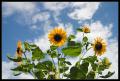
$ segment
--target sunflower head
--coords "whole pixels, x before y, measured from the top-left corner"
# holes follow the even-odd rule
[[[62,46],[65,42],[67,37],[66,32],[61,28],[54,28],[48,35],[49,40],[51,44],[58,46]]]
[[[111,63],[109,59],[106,57],[103,59],[103,63],[105,64],[106,68],[110,68],[111,67]]]
[[[17,50],[16,51],[17,57],[22,57],[22,42],[19,40],[17,44]]]
[[[105,65],[106,65],[110,64],[110,60],[108,58],[104,58]]]
[[[19,40],[17,43],[17,45],[16,56],[21,58],[22,56],[22,52],[23,54],[22,49],[22,42]],[[18,63],[20,65],[23,63],[21,61],[16,63]]]
[[[105,40],[104,42],[102,38],[98,37],[97,37],[94,42],[93,44],[93,48],[95,52],[96,55],[100,56],[105,53],[103,52],[106,52],[106,44]]]
[[[82,29],[84,33],[90,33],[90,28],[86,26],[85,25]]]

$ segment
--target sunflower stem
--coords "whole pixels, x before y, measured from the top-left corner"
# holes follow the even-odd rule
[[[30,70],[30,74],[36,79],[37,79],[35,75],[34,74],[33,70],[32,68],[32,73]],[[26,55],[25,52],[23,53],[26,59],[28,60]]]
[[[52,61],[53,63],[55,68],[56,68],[55,63],[52,57]]]
[[[57,57],[58,61],[58,63],[56,64],[58,64],[56,72],[56,77],[54,78],[59,79],[60,79],[60,75],[59,68],[59,57]],[[60,52],[58,50],[58,49],[57,47],[57,52]],[[58,53],[58,54],[59,54],[59,53]]]
[[[65,73],[65,69],[64,71],[65,66],[65,62],[63,68],[63,70],[62,79]],[[63,55],[64,57],[65,59],[65,55]],[[63,53],[62,52],[62,54],[63,54]]]
[[[27,59],[27,55],[26,57],[25,53],[23,53],[26,59]]]

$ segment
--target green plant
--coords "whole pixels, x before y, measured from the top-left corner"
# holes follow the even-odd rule
[[[64,79],[62,78],[71,79],[97,79],[97,75],[102,78],[107,78],[113,75],[116,72],[110,72],[109,70],[107,74],[103,76],[102,73],[105,69],[109,69],[109,68],[111,64],[108,58],[99,59],[99,55],[100,57],[106,51],[106,47],[105,43],[101,38],[97,38],[95,41],[95,43],[91,43],[86,35],[90,33],[90,29],[86,27],[84,28],[84,32],[82,28],[78,28],[77,31],[83,33],[82,41],[80,42],[74,41],[72,40],[76,38],[75,35],[69,35],[67,38],[66,33],[64,30],[57,28],[52,31],[52,35],[50,32],[49,37],[50,41],[52,44],[49,49],[44,52],[36,45],[32,43],[26,42],[21,43],[19,40],[17,50],[17,56],[15,57],[10,57],[8,54],[8,59],[14,62],[18,63],[18,66],[10,70],[14,71],[14,75],[17,76],[21,74],[22,73],[28,73],[32,75],[35,79]],[[78,61],[73,65],[70,61],[68,61],[66,57],[79,57]],[[91,56],[84,57],[89,50],[93,48],[95,52],[96,53]],[[32,54],[32,57],[30,58],[27,57],[26,54]],[[66,41],[66,45],[65,46],[61,48],[61,47]],[[49,56],[51,60],[47,60],[46,55],[48,58]],[[35,64],[35,62],[36,61],[39,63]],[[91,69],[89,68],[90,66],[91,68]],[[56,61],[54,60],[57,59]],[[57,60],[57,64],[56,62]],[[63,76],[60,76],[61,75]]]

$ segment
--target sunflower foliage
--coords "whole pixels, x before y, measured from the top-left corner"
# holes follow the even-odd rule
[[[103,73],[105,70],[110,68],[111,64],[111,63],[107,57],[105,57],[101,59],[100,57],[105,51],[105,45],[100,44],[100,42],[94,43],[97,45],[95,45],[91,42],[89,42],[89,39],[86,34],[89,34],[90,32],[89,28],[85,27],[84,29],[80,28],[77,29],[77,33],[78,32],[83,34],[82,40],[80,41],[79,42],[74,40],[76,38],[75,35],[72,34],[65,38],[65,37],[64,37],[64,41],[66,39],[65,44],[62,48],[61,45],[61,44],[65,43],[63,42],[58,44],[51,38],[55,38],[58,42],[61,42],[57,40],[62,40],[62,36],[59,36],[59,34],[57,31],[60,29],[55,29],[55,34],[53,30],[51,35],[56,34],[57,37],[51,36],[50,40],[54,41],[50,46],[49,45],[49,49],[44,52],[35,44],[28,42],[22,42],[22,44],[19,40],[19,43],[17,47],[17,52],[16,50],[17,55],[13,57],[12,57],[9,55],[7,56],[9,60],[10,60],[16,63],[17,64],[15,68],[11,68],[12,71],[14,76],[17,76],[23,73],[27,74],[31,74],[34,78],[35,79],[74,79],[92,79],[107,78],[111,77],[115,72],[110,72],[109,70],[107,74],[103,74]],[[93,54],[90,56],[85,55],[87,54],[87,52],[91,49],[95,50],[95,54]],[[79,58],[77,62],[72,63],[66,58]],[[64,34],[64,36],[65,36],[66,35],[62,29],[59,30]],[[102,48],[104,47],[103,51],[99,49],[103,49]],[[56,43],[54,44],[53,44],[54,42]]]

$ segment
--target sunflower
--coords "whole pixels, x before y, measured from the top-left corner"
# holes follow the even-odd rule
[[[95,52],[96,55],[101,56],[105,51],[106,53],[106,42],[104,41],[103,40],[101,37],[97,37],[94,42],[93,44],[93,48]]]
[[[108,58],[104,58],[105,65],[106,65],[110,64],[110,60]]]
[[[84,33],[90,33],[90,31],[89,27],[86,26],[85,25],[82,29]]]
[[[22,57],[22,42],[20,41],[18,41],[17,46],[17,51],[16,49],[17,57]]]
[[[65,43],[67,36],[65,31],[61,28],[57,28],[59,27],[55,28],[48,34],[48,37],[51,44],[55,45],[60,47],[61,46]]]
[[[20,57],[21,59],[22,55],[22,42],[19,40],[17,43],[17,48],[16,53],[17,57]],[[20,65],[22,62],[16,62]]]

